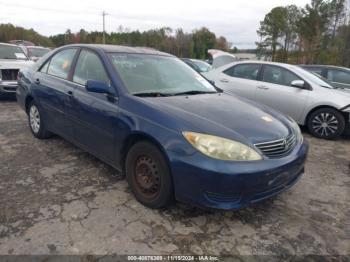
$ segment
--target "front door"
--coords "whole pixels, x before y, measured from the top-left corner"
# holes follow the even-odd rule
[[[73,97],[74,102],[70,112],[67,113],[74,124],[74,138],[81,146],[107,162],[114,162],[116,149],[115,140],[118,122],[118,100],[116,96],[111,95],[88,92],[85,87],[87,80],[97,80],[105,82],[111,85],[111,83],[104,66],[97,53],[92,51],[83,49],[79,55],[72,80],[75,87]],[[111,86],[111,93],[116,92]]]
[[[307,103],[308,97],[311,91],[305,89],[291,86],[292,81],[297,80],[304,80],[292,72],[286,69],[279,66],[267,65],[263,65],[261,80],[258,84],[257,88],[256,97],[256,101],[266,105],[283,113],[290,116],[297,122],[301,123],[301,117]]]

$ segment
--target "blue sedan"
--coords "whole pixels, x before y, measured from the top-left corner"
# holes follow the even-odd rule
[[[222,92],[183,62],[172,55],[145,48],[99,45],[68,45],[52,51],[44,56],[31,68],[21,70],[19,74],[18,102],[28,115],[30,129],[35,138],[44,139],[56,134],[89,152],[116,169],[125,173],[128,182],[137,200],[148,207],[157,208],[167,206],[176,200],[200,206],[224,209],[237,209],[273,196],[293,186],[303,174],[308,147],[301,134],[299,127],[292,119],[265,107]]]

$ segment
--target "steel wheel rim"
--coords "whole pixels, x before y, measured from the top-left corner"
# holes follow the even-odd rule
[[[312,127],[315,133],[316,133],[321,136],[327,137],[336,133],[338,129],[339,122],[338,120],[333,114],[329,113],[321,113],[314,117],[314,118],[312,122]]]
[[[153,199],[158,196],[160,192],[161,184],[160,176],[158,166],[152,158],[144,155],[137,158],[135,162],[134,177],[136,185],[138,192],[148,199]]]
[[[32,105],[30,109],[30,115],[29,113],[30,123],[31,129],[32,129],[34,133],[38,133],[40,129],[40,115],[38,109],[35,105]]]

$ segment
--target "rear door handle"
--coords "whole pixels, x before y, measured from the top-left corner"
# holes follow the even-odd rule
[[[257,87],[260,89],[263,90],[269,90],[269,88],[265,86],[261,85]]]
[[[35,78],[35,83],[38,84],[40,84],[40,79],[38,77],[36,80]]]
[[[228,83],[230,81],[226,79],[220,79],[220,81],[224,83]]]
[[[73,91],[69,90],[68,92],[67,90],[67,94],[71,96],[73,95]]]

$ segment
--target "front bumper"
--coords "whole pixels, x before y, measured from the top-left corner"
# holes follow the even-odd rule
[[[186,156],[173,152],[168,152],[174,183],[176,200],[186,202],[199,206],[222,209],[239,209],[273,196],[278,194],[288,189],[294,185],[304,173],[304,166],[309,146],[305,142],[296,147],[290,155],[280,159],[266,159],[254,162],[240,162],[220,161],[209,158],[199,153],[196,153],[190,156]]]
[[[16,94],[16,90],[18,86],[18,85],[17,81],[0,81],[0,95],[11,95],[15,96]]]

